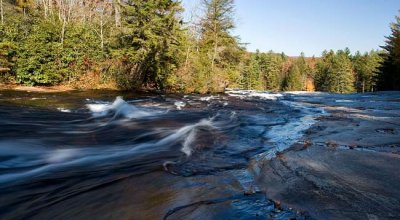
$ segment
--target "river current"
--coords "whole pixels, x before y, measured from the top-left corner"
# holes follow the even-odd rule
[[[294,144],[304,142],[303,135],[316,121],[318,117],[327,114],[321,105],[327,102],[343,105],[350,104],[353,99],[369,101],[368,96],[355,95],[345,96],[320,93],[277,93],[231,90],[227,94],[207,96],[193,95],[137,95],[107,91],[87,92],[46,93],[0,91],[0,217],[4,219],[171,219],[303,219],[307,218],[307,212],[292,209],[270,199],[258,186],[257,181],[261,168],[271,159]]]

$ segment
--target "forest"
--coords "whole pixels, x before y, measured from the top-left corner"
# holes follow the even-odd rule
[[[221,92],[226,88],[279,91],[321,91],[339,93],[366,92],[381,90],[400,90],[400,18],[396,17],[395,22],[391,24],[391,35],[386,37],[386,43],[380,51],[372,50],[366,53],[352,52],[347,48],[338,51],[326,50],[318,57],[306,57],[303,53],[296,57],[270,51],[266,52],[248,52],[239,37],[232,34],[235,24],[235,7],[234,0],[202,0],[198,18],[187,21],[182,17],[184,9],[180,1],[168,0],[0,0],[1,8],[0,41],[0,82],[6,84],[19,84],[37,86],[65,85],[80,89],[115,88],[126,90],[150,90],[166,92],[203,93]]]

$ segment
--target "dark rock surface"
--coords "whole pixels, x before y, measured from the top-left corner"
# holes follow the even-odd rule
[[[311,216],[317,219],[400,219],[400,133],[400,105],[395,100],[399,99],[399,93],[391,93],[380,96],[373,94],[370,99],[351,98],[351,95],[341,96],[351,100],[344,106],[338,106],[338,102],[333,102],[328,99],[321,101],[318,106],[325,109],[328,115],[317,118],[318,122],[305,132],[302,143],[297,143],[278,157],[264,163],[260,174],[259,185],[270,198],[301,210],[307,210]],[[378,102],[375,98],[382,99]]]

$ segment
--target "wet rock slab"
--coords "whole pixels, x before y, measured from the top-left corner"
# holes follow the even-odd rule
[[[187,177],[173,176],[164,172],[155,172],[118,181],[65,198],[57,198],[57,194],[48,194],[35,200],[27,201],[16,210],[4,217],[8,219],[133,219],[283,219],[307,219],[307,213],[301,213],[283,206],[267,198],[264,192],[258,192],[244,193],[244,189],[232,172],[228,171],[216,175]]]
[[[398,95],[397,92],[380,96],[376,94],[372,95],[373,99],[362,99],[354,98],[345,104],[327,99],[317,104],[329,113],[317,119],[318,122],[305,132],[302,142],[296,144],[270,161],[265,161],[259,176],[258,185],[272,199],[283,203],[300,210],[307,210],[312,217],[318,219],[400,219],[400,157],[399,153],[400,143],[400,106],[389,98]],[[347,99],[351,96],[339,96]]]
[[[260,185],[272,199],[277,200],[296,208],[306,210],[316,219],[398,219],[400,215],[400,189],[399,185],[400,179],[400,156],[396,154],[366,151],[339,149],[314,145],[306,148],[286,152],[283,156],[270,161],[264,166]]]

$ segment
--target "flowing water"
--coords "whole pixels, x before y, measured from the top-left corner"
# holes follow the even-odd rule
[[[334,104],[351,104],[351,100],[361,96],[342,98],[327,94],[312,94],[269,93],[231,90],[227,95],[204,96],[194,95],[137,95],[107,91],[87,92],[43,93],[8,91],[0,91],[0,219],[82,219],[87,218],[104,219],[272,219],[307,218],[307,214],[299,210],[293,210],[269,199],[257,186],[257,177],[263,164],[302,139],[305,131],[313,125],[318,117],[327,114],[320,105],[322,101]]]

